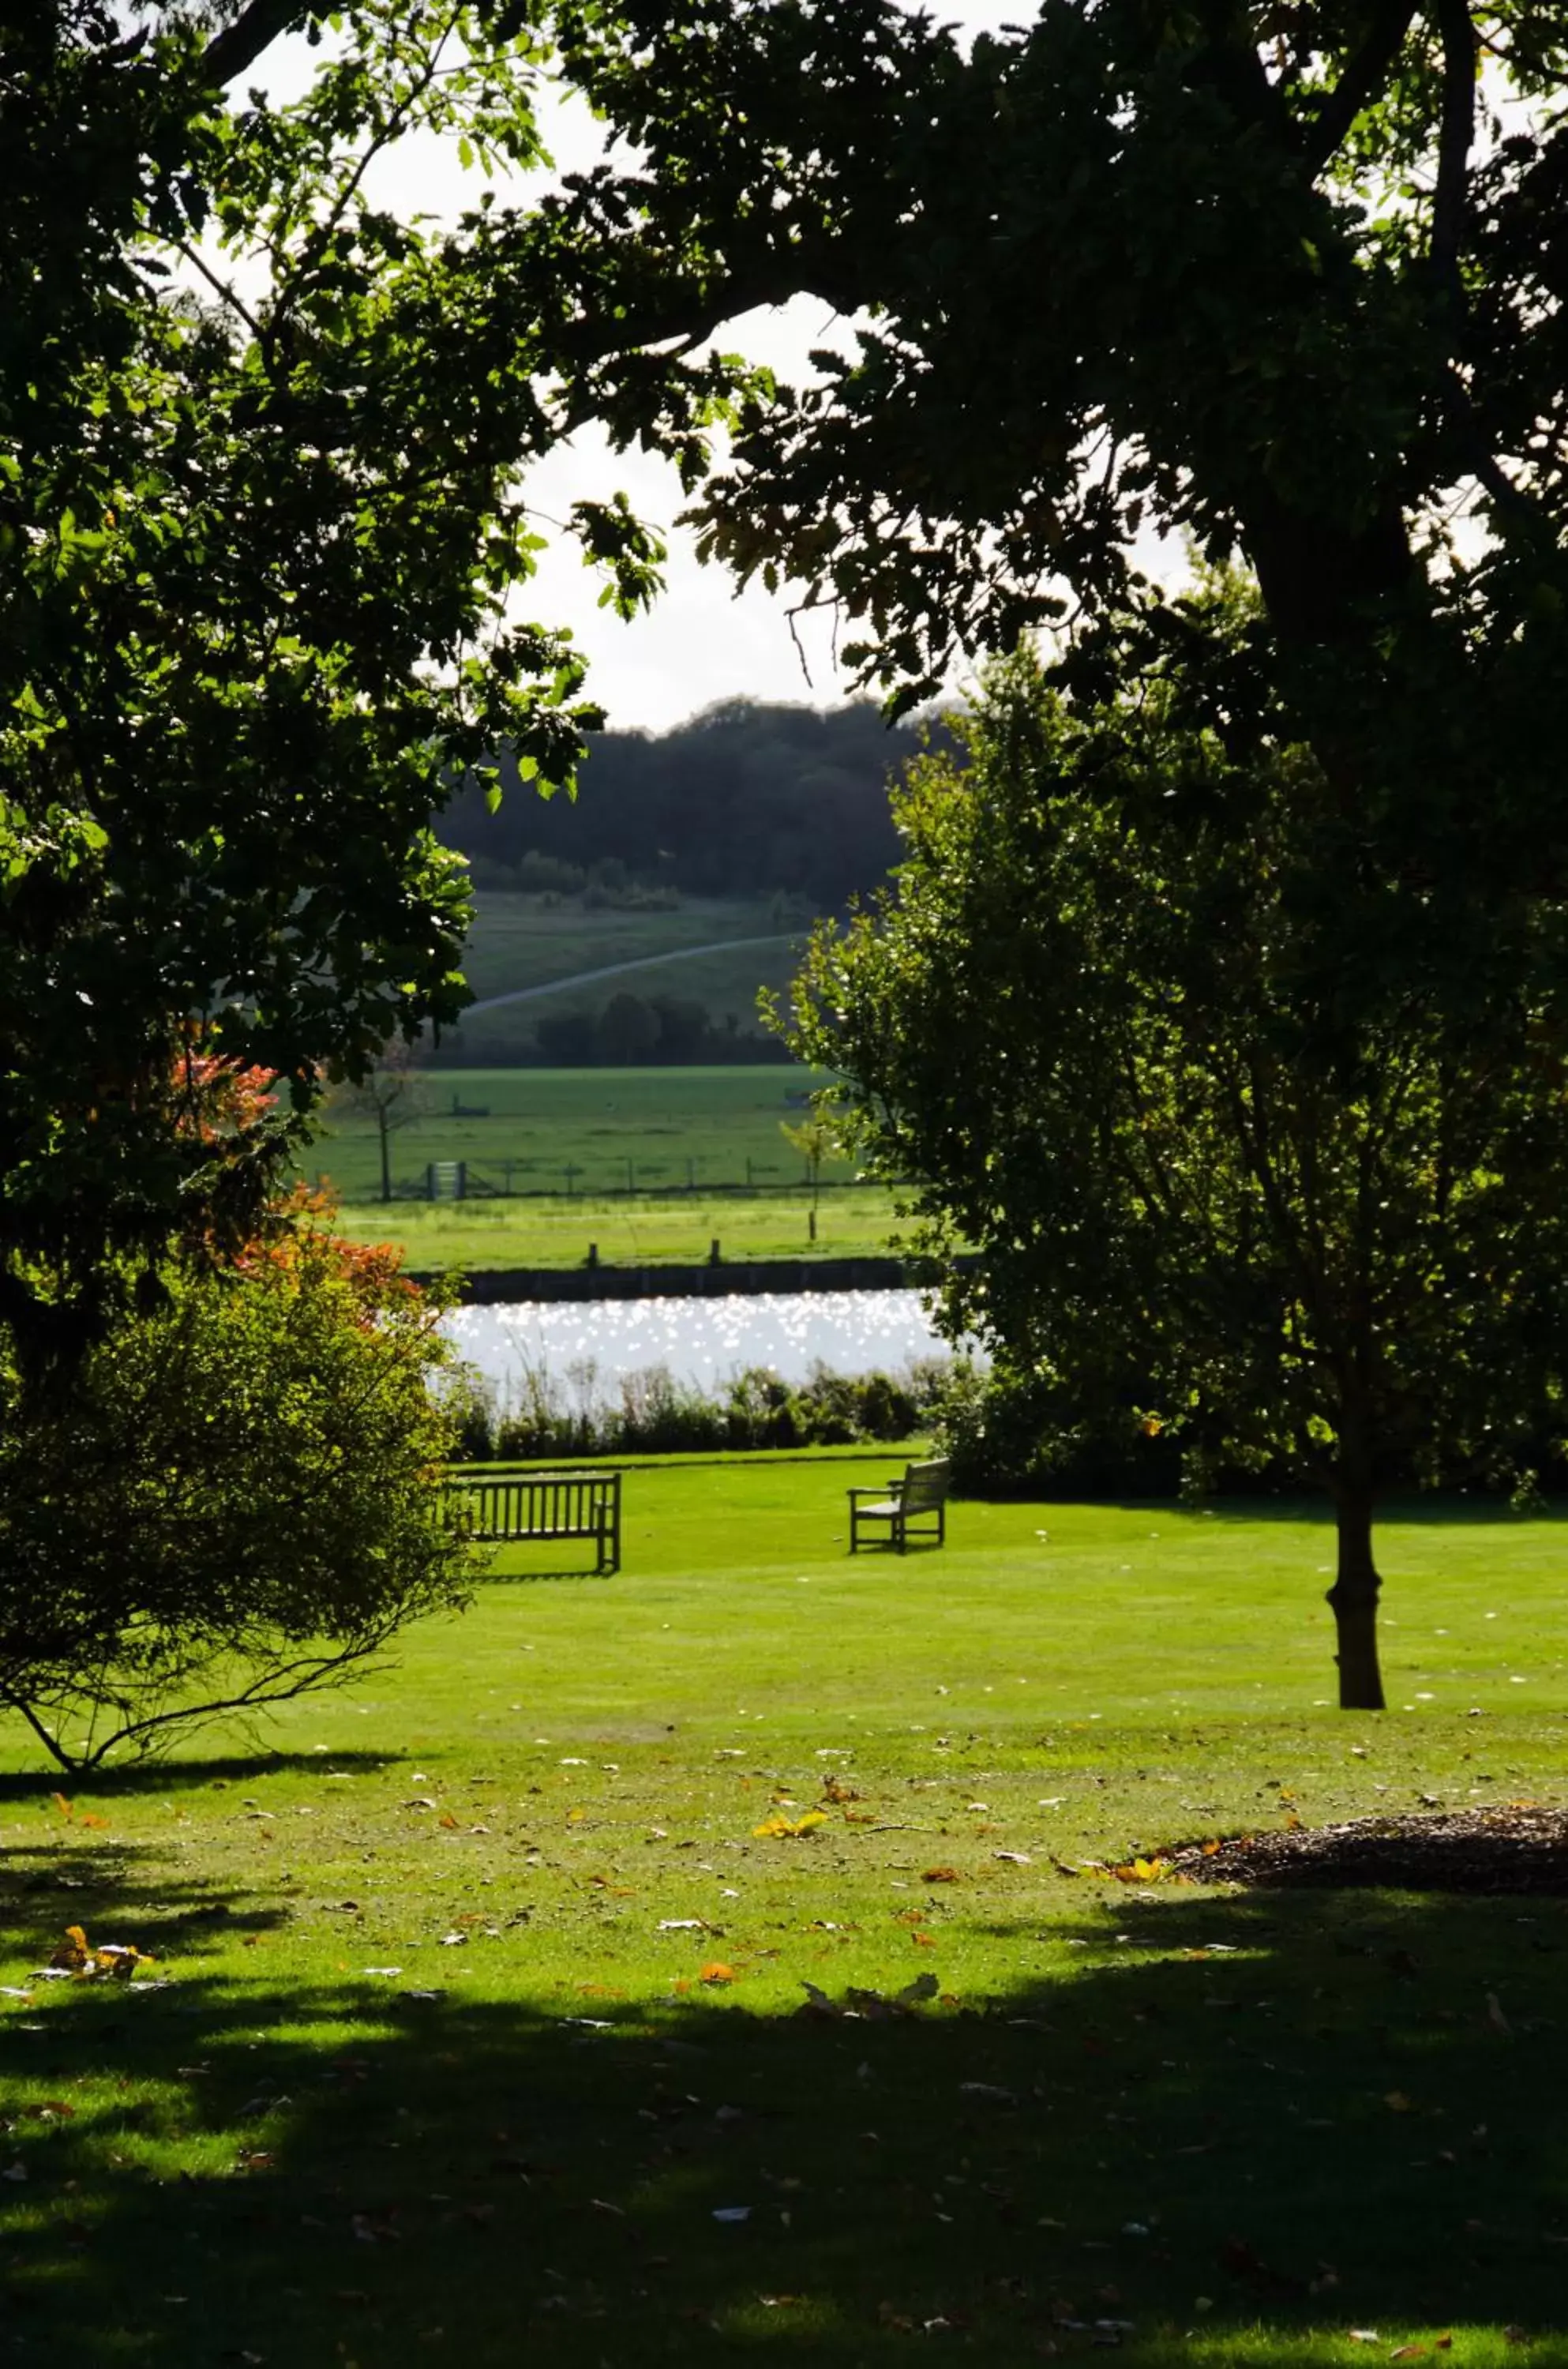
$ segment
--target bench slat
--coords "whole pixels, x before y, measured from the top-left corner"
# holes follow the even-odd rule
[[[621,1473],[544,1470],[499,1471],[477,1467],[449,1470],[446,1490],[455,1508],[472,1517],[474,1537],[488,1541],[506,1542],[581,1538],[597,1544],[599,1572],[613,1571],[620,1565]]]

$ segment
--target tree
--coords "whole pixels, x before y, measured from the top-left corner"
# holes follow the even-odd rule
[[[457,231],[395,220],[372,199],[365,175],[406,137],[437,133],[497,164],[530,166],[542,154],[532,102],[544,52],[540,7],[408,0],[171,0],[128,13],[99,0],[40,0],[0,24],[0,184],[8,228],[0,283],[0,1306],[25,1360],[75,1353],[180,1239],[242,1244],[328,1078],[361,1073],[389,1036],[452,1021],[465,998],[457,967],[468,906],[463,867],[432,837],[431,818],[467,772],[486,773],[505,741],[523,779],[566,783],[597,712],[579,698],[582,670],[566,636],[506,612],[540,547],[520,472],[560,433],[567,404],[547,309],[490,321],[484,299],[509,217],[482,200]],[[280,1075],[282,1100],[230,1158],[193,1125],[181,1057],[189,1048]],[[576,507],[570,527],[628,610],[655,584],[658,542],[614,502]],[[231,95],[282,33],[307,30],[321,58],[304,95],[288,105]],[[670,441],[695,436],[705,373],[671,365]]]
[[[910,1180],[927,1249],[973,1243],[979,1264],[948,1276],[945,1322],[993,1343],[1012,1372],[1065,1391],[1089,1420],[1178,1436],[1195,1478],[1242,1466],[1309,1480],[1330,1495],[1339,1533],[1333,1607],[1343,1706],[1380,1709],[1372,1526],[1378,1495],[1393,1482],[1518,1479],[1521,1460],[1561,1433],[1568,1402],[1568,1044],[1537,980],[1556,976],[1568,907],[1528,898],[1495,919],[1516,989],[1462,1013],[1413,988],[1380,998],[1322,995],[1312,954],[1340,817],[1314,753],[1262,729],[1221,735],[1180,669],[1110,705],[1071,700],[1023,658],[992,676],[967,735],[967,763],[936,755],[916,763],[896,806],[908,853],[895,888],[842,935],[819,929],[800,985],[793,1048],[840,1071],[858,1150],[887,1175]],[[1218,598],[1193,623],[1205,648],[1242,634],[1233,599]]]
[[[436,1393],[452,1354],[438,1329],[439,1307],[397,1274],[397,1255],[343,1243],[296,1214],[282,1235],[254,1246],[230,1274],[170,1273],[161,1310],[123,1315],[78,1361],[69,1390],[28,1390],[0,1335],[0,1703],[19,1712],[61,1768],[93,1767],[117,1749],[145,1750],[214,1715],[246,1715],[361,1672],[411,1619],[464,1605],[475,1551],[446,1514],[442,1468],[454,1445],[456,1409]]]
[[[358,1116],[369,1118],[376,1127],[381,1173],[381,1201],[386,1205],[394,1198],[390,1162],[392,1136],[418,1122],[428,1113],[429,1100],[424,1074],[416,1067],[414,1048],[395,1039],[383,1047],[368,1074],[342,1092],[342,1106]]]
[[[590,384],[598,358],[805,291],[851,325],[820,384],[748,398],[728,459],[693,504],[711,556],[848,612],[850,658],[903,704],[937,685],[955,651],[1011,650],[1023,629],[1075,619],[1088,686],[1104,695],[1173,630],[1168,610],[1136,582],[1137,538],[1154,529],[1191,535],[1211,559],[1240,552],[1262,589],[1259,658],[1340,810],[1346,863],[1371,862],[1408,884],[1394,962],[1470,994],[1449,956],[1457,938],[1486,971],[1493,897],[1562,878],[1568,850],[1559,756],[1568,719],[1568,317],[1560,300],[1568,252],[1568,125],[1558,103],[1568,59],[1568,19],[1539,0],[1313,0],[1284,13],[1257,0],[1042,0],[1028,26],[962,51],[950,29],[876,0],[633,0],[564,10],[568,66],[637,158],[583,180],[531,224],[515,258],[521,278],[578,257],[569,342]],[[1326,979],[1355,950],[1328,916],[1319,948]]]
[[[837,1138],[831,1120],[818,1110],[807,1119],[795,1123],[780,1121],[781,1133],[804,1160],[812,1197],[809,1214],[809,1236],[813,1242],[817,1237],[822,1163],[837,1150]]]

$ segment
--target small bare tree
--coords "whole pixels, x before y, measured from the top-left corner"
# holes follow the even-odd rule
[[[427,1116],[430,1105],[427,1078],[415,1065],[415,1048],[396,1037],[384,1046],[370,1073],[361,1082],[344,1088],[337,1106],[343,1112],[372,1120],[377,1131],[381,1177],[380,1198],[384,1205],[393,1199],[390,1151],[392,1136]]]
[[[813,1112],[811,1116],[796,1124],[780,1121],[781,1131],[791,1145],[805,1159],[812,1196],[808,1220],[809,1240],[814,1243],[817,1239],[822,1163],[838,1150],[838,1140],[832,1123],[819,1112]]]

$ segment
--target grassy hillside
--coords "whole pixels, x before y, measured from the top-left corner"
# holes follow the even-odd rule
[[[538,896],[482,891],[466,956],[465,970],[477,1000],[561,983],[558,995],[475,1013],[445,1038],[436,1059],[441,1068],[502,1065],[527,1054],[537,1021],[547,1012],[573,1008],[598,1012],[616,991],[686,997],[702,1002],[720,1026],[732,1014],[742,1032],[755,1028],[759,989],[784,990],[797,965],[804,935],[765,900],[690,899],[669,911],[589,910],[577,899],[554,904]],[[578,986],[569,984],[583,973],[645,962],[649,967]],[[671,960],[692,949],[736,941],[773,940],[727,953]]]

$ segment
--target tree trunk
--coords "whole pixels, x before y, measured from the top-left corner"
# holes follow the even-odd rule
[[[1335,1615],[1340,1709],[1380,1711],[1386,1707],[1378,1654],[1377,1616],[1380,1583],[1372,1555],[1373,1493],[1368,1484],[1342,1482],[1335,1490],[1337,1529],[1337,1576],[1326,1597]]]

